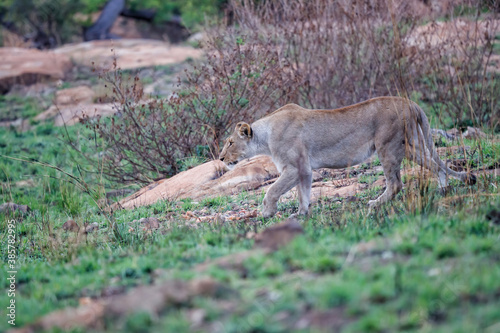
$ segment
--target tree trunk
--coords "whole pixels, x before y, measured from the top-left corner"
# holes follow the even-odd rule
[[[125,7],[125,0],[109,0],[103,9],[101,14],[96,22],[84,32],[84,41],[96,40],[109,39],[113,38],[109,32],[114,22],[124,9]]]

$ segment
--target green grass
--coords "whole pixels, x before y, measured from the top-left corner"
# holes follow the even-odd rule
[[[452,180],[453,189],[444,197],[433,183],[416,182],[405,176],[406,188],[394,201],[371,214],[367,212],[366,203],[381,193],[382,188],[374,188],[357,195],[359,201],[323,199],[313,205],[310,216],[300,220],[305,232],[285,247],[271,254],[256,253],[244,261],[242,269],[223,269],[213,264],[204,273],[234,291],[224,299],[197,296],[190,304],[171,307],[157,318],[141,312],[128,316],[124,322],[110,321],[106,329],[113,331],[204,331],[214,327],[223,327],[219,331],[256,331],[275,332],[295,330],[298,320],[312,312],[340,311],[343,319],[342,332],[387,332],[402,331],[453,332],[494,331],[500,321],[500,224],[485,218],[492,209],[500,206],[498,195],[499,177],[487,176],[471,187]],[[163,201],[147,207],[117,211],[108,216],[99,212],[92,198],[70,183],[64,174],[53,169],[0,157],[1,200],[30,205],[33,211],[24,217],[16,213],[18,242],[17,305],[17,326],[23,326],[55,310],[78,305],[81,297],[97,298],[109,291],[122,291],[163,279],[192,279],[200,276],[195,267],[202,262],[251,249],[254,241],[250,235],[278,222],[279,218],[217,223],[188,223],[182,215],[188,212],[225,213],[251,203],[261,204],[263,196],[244,192],[235,196],[173,202]],[[0,154],[49,163],[79,177],[93,188],[101,190],[111,186],[98,175],[85,172],[88,166],[69,150],[61,138],[65,131],[49,124],[35,124],[33,129],[24,133],[11,129],[0,128]],[[479,151],[477,142],[465,140],[464,145],[471,146],[469,159],[474,167],[494,167],[500,155],[500,143],[484,138]],[[69,218],[79,222],[97,222],[100,228],[83,239],[61,228]],[[83,147],[92,143],[92,136],[83,126],[67,128]],[[143,231],[138,219],[153,216],[160,220],[163,228],[152,232]],[[0,253],[6,261],[7,216],[0,216]],[[297,203],[292,201],[279,203],[280,214],[287,216],[297,210]],[[188,318],[193,309],[203,310],[204,320],[194,327]],[[380,175],[359,175],[361,182],[371,183]],[[28,101],[22,111],[28,118],[35,114]],[[0,304],[3,308],[9,299],[6,293],[0,293]],[[0,320],[0,332],[9,329],[6,320]],[[116,221],[119,238],[112,231],[110,221]],[[446,158],[463,158],[460,152]],[[15,185],[31,179],[32,185]],[[5,276],[7,267],[1,266],[1,276]],[[196,164],[195,160],[186,162],[186,167]],[[5,290],[8,282],[4,280],[1,284]]]
[[[259,329],[283,331],[289,329],[288,322],[278,320],[285,314],[296,320],[309,308],[319,311],[340,307],[350,322],[342,328],[347,332],[395,331],[417,329],[436,331],[453,331],[461,327],[481,331],[500,320],[500,269],[498,265],[500,249],[498,241],[500,226],[489,223],[485,218],[491,207],[498,206],[499,200],[474,195],[476,188],[459,187],[456,194],[470,194],[470,200],[457,209],[438,204],[446,199],[436,194],[437,207],[424,215],[408,213],[403,200],[385,208],[373,215],[367,216],[364,201],[344,204],[340,207],[314,206],[311,217],[302,221],[306,232],[280,251],[267,255],[257,254],[245,261],[246,275],[213,267],[208,274],[238,292],[238,307],[232,312],[223,311],[215,300],[200,297],[195,305],[212,314],[206,324],[220,320],[229,331]],[[189,200],[177,203],[163,202],[129,211],[119,211],[114,215],[125,238],[119,243],[106,231],[106,222],[100,218],[101,230],[92,234],[81,244],[75,244],[75,236],[62,231],[59,223],[52,221],[52,236],[37,227],[39,215],[27,216],[17,229],[20,235],[18,281],[18,324],[23,325],[42,315],[67,306],[77,306],[79,297],[99,297],[104,289],[128,288],[151,282],[158,269],[168,271],[168,278],[192,279],[198,275],[192,268],[206,260],[249,249],[253,241],[241,236],[253,229],[245,222],[218,225],[206,223],[197,228],[187,227],[181,215],[187,211],[195,211],[208,207],[212,212],[227,211],[231,204],[239,201],[236,196],[202,200],[199,204]],[[190,327],[185,316],[189,309],[181,308],[167,313],[159,319],[151,321],[141,313],[128,317],[125,329],[131,332],[145,321],[151,328],[187,331]],[[150,235],[140,232],[128,232],[132,220],[154,215],[169,225],[167,233],[155,232]],[[369,251],[360,251],[348,262],[349,253],[360,243],[375,243]],[[276,218],[270,221],[255,220],[259,230],[276,222]],[[390,206],[400,210],[401,214],[390,214]],[[262,298],[264,292],[274,295],[272,299]],[[2,305],[8,300],[3,293],[0,298]],[[261,201],[257,196],[250,199]]]

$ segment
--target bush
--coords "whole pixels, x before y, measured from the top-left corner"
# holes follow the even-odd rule
[[[84,118],[84,123],[94,131],[99,139],[94,147],[94,151],[86,157],[95,165],[101,165],[104,173],[108,178],[121,182],[137,181],[144,183],[180,172],[189,156],[193,156],[213,158],[217,156],[221,140],[236,123],[241,120],[253,121],[274,110],[293,97],[297,88],[297,77],[292,71],[282,70],[287,64],[280,60],[278,51],[261,43],[246,43],[257,38],[253,32],[226,37],[224,30],[217,29],[212,31],[210,40],[205,43],[206,61],[204,65],[193,67],[179,83],[179,90],[167,100],[155,99],[144,102],[145,98],[137,76],[131,84],[116,65],[113,70],[101,73],[100,76],[112,89],[118,113],[110,119],[96,119]],[[69,140],[73,147],[80,150],[74,142]]]
[[[352,104],[377,96],[385,95],[422,96],[422,100],[431,105],[438,105],[437,115],[448,126],[489,125],[495,130],[498,125],[499,95],[494,92],[500,90],[498,75],[487,70],[492,58],[494,40],[498,25],[497,14],[480,16],[485,6],[482,1],[462,1],[474,9],[472,15],[450,22],[433,21],[424,25],[424,19],[412,16],[410,2],[401,2],[388,8],[385,1],[376,0],[360,1],[338,1],[334,3],[320,0],[306,2],[280,1],[263,1],[259,2],[233,1],[232,5],[241,30],[259,31],[262,40],[273,40],[283,58],[292,64],[294,73],[302,78],[299,103],[314,108],[334,108]]]
[[[74,35],[82,33],[75,21],[74,14],[83,8],[81,0],[46,0],[42,1],[28,0],[2,0],[0,3],[0,19],[9,30],[13,31],[27,39],[33,40],[35,46],[42,49],[47,48],[52,48],[65,42],[69,42]]]

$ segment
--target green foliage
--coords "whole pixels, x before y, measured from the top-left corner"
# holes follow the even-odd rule
[[[75,24],[74,14],[82,10],[84,4],[79,0],[44,0],[40,1],[34,0],[18,0],[14,1],[0,1],[0,10],[7,13],[3,18],[4,21],[13,22],[12,28],[22,35],[30,35],[35,36],[35,43],[40,44],[36,46],[44,48],[51,47],[70,41],[73,36],[81,32],[77,24]]]
[[[153,0],[147,0],[143,1],[137,0],[133,0],[129,2],[132,9],[155,9],[157,12],[155,19],[156,22],[171,20],[173,15],[180,15],[184,24],[189,28],[191,28],[204,23],[205,18],[215,17],[220,14],[220,10],[227,1],[225,0],[175,0],[171,1]]]
[[[182,19],[182,23],[191,29],[203,24],[206,18],[214,18],[221,14],[221,10],[228,0],[174,0],[170,1],[154,0],[129,0],[126,4],[127,7],[133,10],[152,9],[156,11],[155,22],[160,23],[165,21],[172,20],[174,16],[180,16]],[[83,4],[84,12],[89,14],[98,11],[106,4],[107,0],[80,0]]]

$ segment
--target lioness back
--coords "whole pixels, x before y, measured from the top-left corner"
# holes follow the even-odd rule
[[[269,147],[274,154],[289,153],[287,147],[302,145],[309,153],[312,168],[342,168],[355,165],[360,163],[373,154],[378,136],[382,140],[386,140],[387,136],[397,138],[402,142],[404,126],[403,118],[409,115],[411,111],[408,100],[397,97],[380,97],[346,107],[332,110],[322,109],[309,110],[294,104],[288,104],[258,121],[254,124],[266,123],[270,130]]]

